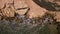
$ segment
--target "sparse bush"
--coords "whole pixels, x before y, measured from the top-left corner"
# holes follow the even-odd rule
[[[25,16],[17,16],[12,19],[10,18],[10,19],[9,18],[7,19],[7,18],[3,18],[2,20],[0,20],[0,34],[52,34],[50,29],[52,27],[49,28],[49,25],[50,25],[54,23],[54,21],[53,18],[51,16],[45,15],[45,16],[36,20],[36,19],[34,19],[32,18],[32,19],[27,18]],[[55,32],[55,34],[58,32]],[[51,24],[48,24],[51,23]],[[53,33],[55,30],[54,30]],[[51,20],[52,20],[52,21]],[[57,31],[57,30],[56,30]]]

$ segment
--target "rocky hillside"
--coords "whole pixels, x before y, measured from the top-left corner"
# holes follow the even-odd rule
[[[0,34],[60,34],[60,0],[0,0]]]

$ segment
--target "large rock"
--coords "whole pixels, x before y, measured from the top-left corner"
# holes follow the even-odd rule
[[[30,9],[30,10],[27,15],[29,18],[37,17],[41,17],[44,16],[47,11],[46,9],[42,8],[42,7],[37,5],[36,3],[31,0],[26,0],[26,2],[28,5]]]
[[[15,12],[20,15],[24,15],[27,11],[28,10],[28,6],[24,0],[14,0],[14,6],[16,10]],[[24,8],[26,9],[23,9]]]
[[[14,0],[14,5],[15,9],[22,8],[28,7],[24,0]]]

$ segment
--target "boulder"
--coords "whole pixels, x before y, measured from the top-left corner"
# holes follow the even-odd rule
[[[14,0],[14,5],[15,9],[22,8],[28,7],[25,1],[23,0]]]
[[[28,6],[24,0],[14,0],[14,6],[16,11],[15,12],[20,15],[24,15],[27,11],[28,10]],[[23,9],[24,8],[26,9]]]
[[[28,5],[30,9],[30,10],[27,15],[29,18],[37,17],[41,17],[44,16],[47,11],[46,9],[41,7],[42,6],[37,5],[36,3],[31,0],[26,0],[26,2]]]

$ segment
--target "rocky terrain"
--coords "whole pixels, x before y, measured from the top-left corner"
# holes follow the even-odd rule
[[[0,34],[60,34],[60,0],[0,0]]]

